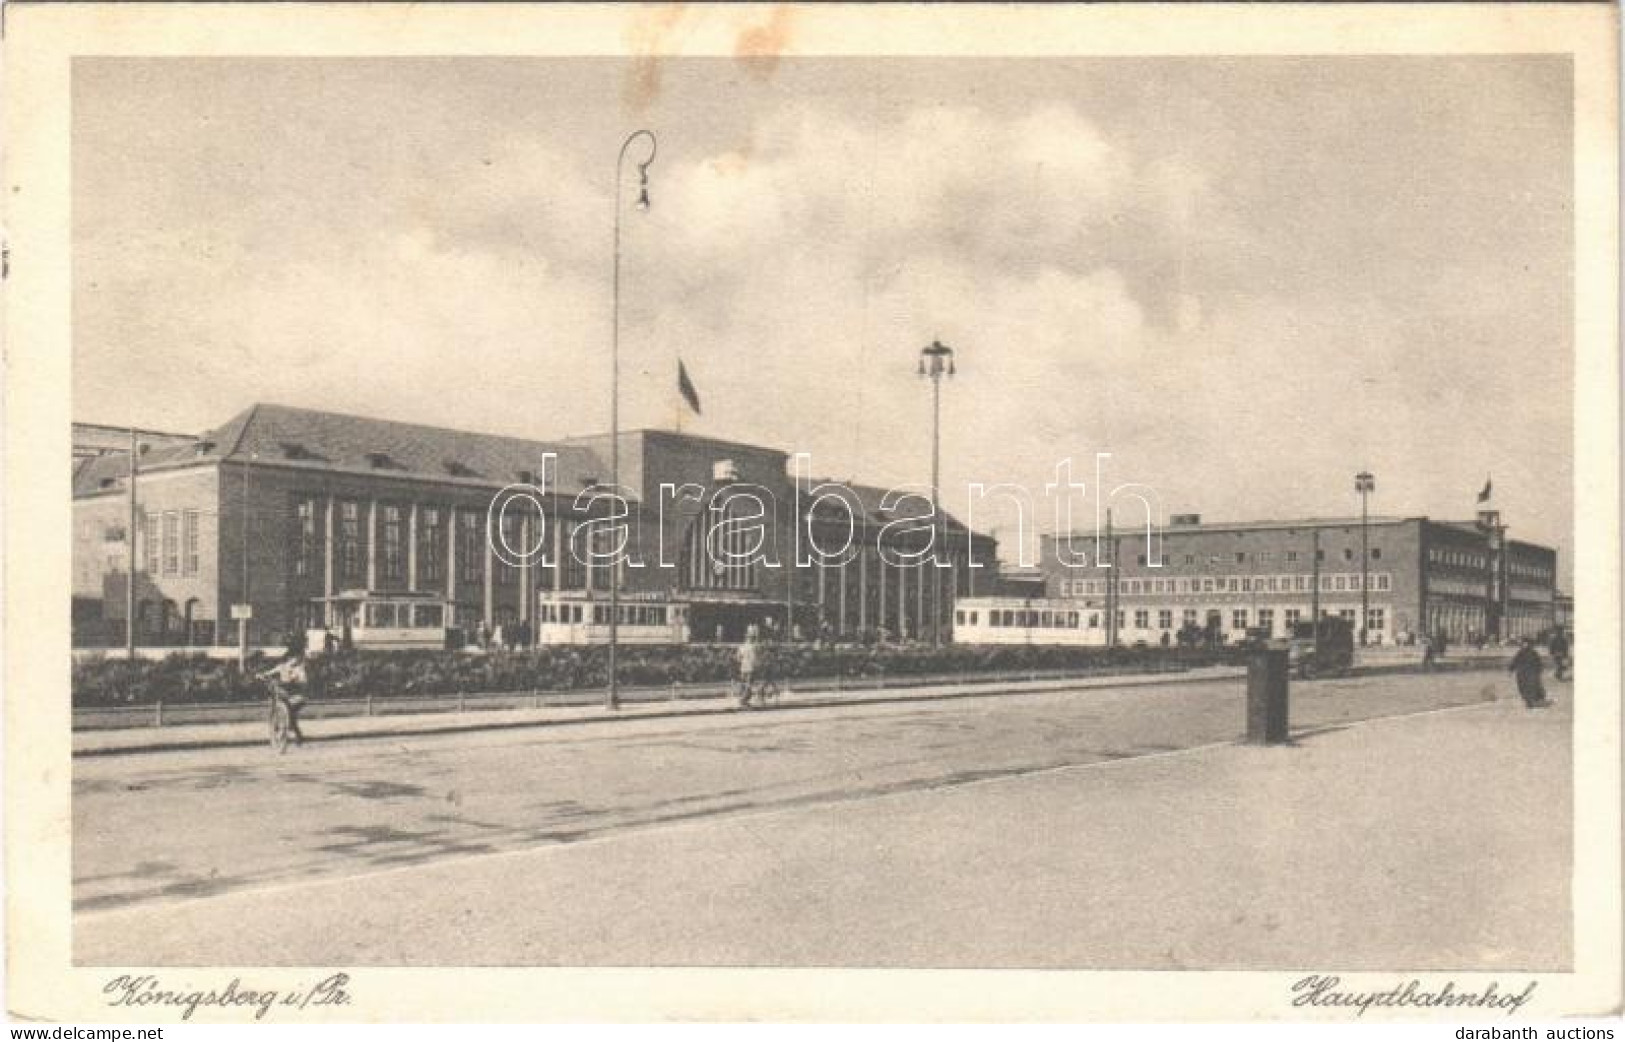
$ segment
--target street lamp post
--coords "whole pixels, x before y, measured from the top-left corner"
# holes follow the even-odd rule
[[[1370,493],[1374,491],[1374,476],[1366,471],[1362,471],[1355,476],[1355,489],[1361,499],[1361,610],[1359,632],[1360,646],[1366,646],[1369,621],[1368,520],[1368,498]]]
[[[612,297],[611,471],[613,493],[618,497],[620,489],[619,448],[619,362],[621,236],[621,217],[624,195],[622,184],[625,159],[633,143],[641,138],[648,140],[648,157],[638,164],[640,188],[636,206],[645,213],[649,208],[647,168],[655,161],[658,140],[650,130],[639,129],[626,138],[618,154],[614,192],[614,235]],[[620,591],[620,565],[619,550],[615,550],[611,559],[610,584],[609,682],[606,698],[606,709],[619,709],[618,646]]]
[[[932,462],[931,495],[934,537],[940,535],[942,527],[939,499],[940,425],[940,387],[943,376],[953,377],[955,373],[953,349],[934,339],[931,344],[920,351],[918,375],[931,380],[933,395]],[[942,613],[940,576],[933,574],[933,601],[932,640],[935,645],[941,645]],[[931,565],[935,565],[935,555],[939,539],[934,538]]]

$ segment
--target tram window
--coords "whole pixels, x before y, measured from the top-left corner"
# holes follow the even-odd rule
[[[443,626],[443,606],[438,604],[421,604],[413,606],[413,623],[416,628],[437,628]]]
[[[396,624],[396,605],[386,603],[374,603],[366,605],[366,623],[369,628],[393,628]]]
[[[593,613],[593,620],[595,624],[606,624],[609,620],[608,609],[603,606],[594,606]]]
[[[1088,628],[1092,629],[1096,629],[1100,628],[1100,616],[1098,612],[1091,612],[1088,617]]]
[[[1080,613],[1075,611],[1068,613],[1067,623],[1069,629],[1079,629],[1080,617]]]
[[[1052,613],[1048,611],[1040,612],[1040,625],[1045,628],[1052,626]]]

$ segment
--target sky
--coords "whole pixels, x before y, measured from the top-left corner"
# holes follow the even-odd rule
[[[74,68],[74,418],[200,432],[259,400],[542,439],[608,429],[616,153],[634,129],[658,134],[647,214],[625,207],[621,239],[622,426],[671,427],[679,416],[675,362],[681,357],[703,401],[683,430],[811,454],[816,474],[880,485],[930,482],[931,391],[915,370],[919,350],[937,338],[956,349],[957,376],[941,385],[944,504],[963,516],[970,482],[1020,484],[1038,500],[1034,530],[1056,525],[1043,488],[1064,458],[1093,490],[1096,453],[1110,453],[1106,486],[1135,481],[1155,489],[1162,511],[1222,520],[1357,515],[1354,473],[1376,474],[1372,514],[1468,518],[1488,476],[1512,536],[1557,546],[1565,585],[1572,570],[1572,116],[1570,64],[1559,56],[1461,58],[761,59],[77,59]],[[1008,540],[1011,511],[982,505],[971,520]],[[640,146],[632,146],[621,199],[635,199]]]

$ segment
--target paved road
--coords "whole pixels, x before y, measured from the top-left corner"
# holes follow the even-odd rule
[[[1055,788],[1074,766],[1126,761],[1189,762],[1169,754],[1235,740],[1243,726],[1243,692],[1233,682],[799,710],[678,720],[594,724],[562,729],[311,744],[282,758],[243,748],[76,761],[74,784],[76,959],[91,963],[483,963],[796,962],[798,957],[892,964],[1045,964],[1083,954],[1010,936],[981,951],[974,936],[943,949],[883,943],[890,919],[945,911],[939,884],[925,903],[908,896],[913,881],[953,873],[997,888],[993,866],[965,860],[992,838],[1029,887],[1071,878],[1056,859],[1080,848],[1133,850],[1133,822],[1100,823],[1094,836],[1057,833],[1076,802]],[[1482,703],[1505,680],[1492,674],[1376,677],[1295,685],[1292,722],[1305,749],[1358,721]],[[776,942],[763,952],[761,923],[796,921],[844,894],[869,911],[867,945]],[[1165,829],[1223,827],[1156,802]],[[972,786],[1002,779],[1031,785],[1035,806],[1059,800],[1050,816],[1026,811],[1023,785]],[[620,909],[646,928],[631,936],[610,924]],[[957,793],[979,792],[967,813],[948,813]],[[1116,767],[1090,774],[1128,785],[1131,775]],[[1113,885],[1157,886],[1132,874]],[[1113,781],[1089,782],[1109,802]],[[952,900],[985,901],[975,886]],[[811,871],[820,881],[780,885]],[[742,923],[727,909],[753,909]]]

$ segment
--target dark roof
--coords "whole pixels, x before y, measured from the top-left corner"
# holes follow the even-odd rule
[[[1154,530],[1164,535],[1177,535],[1183,533],[1197,533],[1259,531],[1317,528],[1359,528],[1362,519],[1355,516],[1346,518],[1304,518],[1300,519],[1202,522],[1195,524],[1167,524],[1154,526]],[[1428,520],[1420,517],[1372,516],[1366,520],[1370,526],[1389,525]],[[1115,533],[1127,537],[1145,530],[1144,520],[1130,520],[1116,526]],[[1071,538],[1094,537],[1097,531],[1091,529],[1077,529],[1070,533]],[[1053,540],[1061,537],[1061,533],[1041,533],[1040,540]]]
[[[533,483],[540,484],[544,455],[555,454],[558,490],[572,493],[588,486],[587,478],[605,479],[605,465],[595,452],[577,445],[463,431],[270,404],[257,404],[189,444],[153,448],[140,457],[140,469],[165,468],[189,463],[255,459],[261,462],[465,482],[499,487],[521,481],[528,471]],[[128,473],[128,453],[112,453],[86,460],[74,473],[74,495],[95,493],[106,479],[118,480]]]
[[[802,484],[803,495],[808,494],[811,489],[823,484],[836,485],[849,491],[864,515],[869,524],[882,525],[895,520],[927,517],[928,513],[922,491],[909,489],[907,498],[900,496],[894,498],[895,509],[882,509],[882,502],[890,489],[854,483],[837,479],[819,478]],[[944,524],[948,529],[964,530],[964,525],[956,517],[944,511]]]

